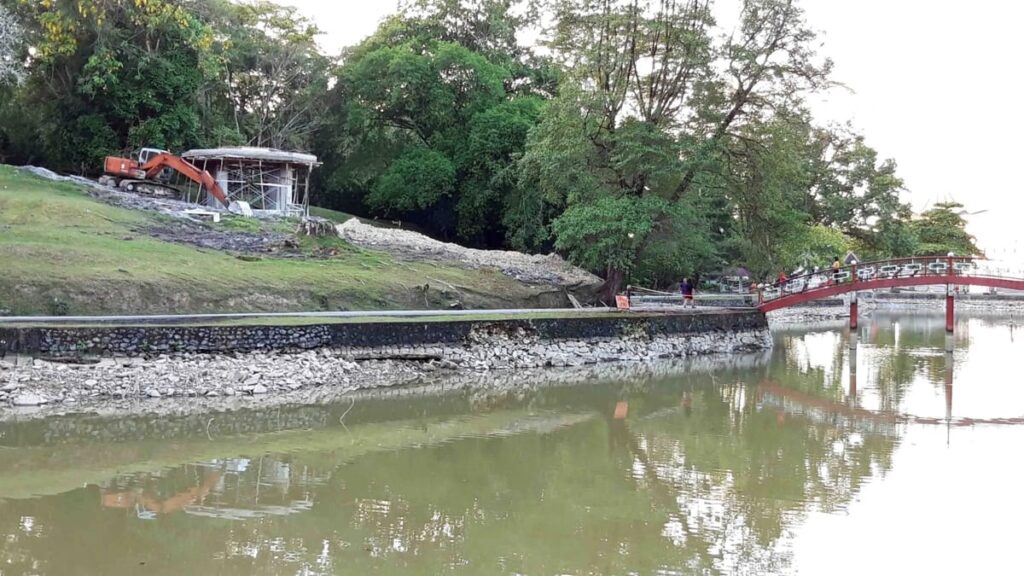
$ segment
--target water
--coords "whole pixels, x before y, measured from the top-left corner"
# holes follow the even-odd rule
[[[952,355],[947,355],[941,316],[878,314],[862,323],[856,353],[842,324],[780,330],[772,353],[731,359],[717,370],[704,363],[678,374],[493,392],[476,387],[445,394],[415,391],[400,399],[364,395],[357,402],[197,417],[133,418],[67,417],[0,427],[0,574],[726,574],[1005,573],[1019,571],[1016,522],[1024,515],[1019,448],[1024,440],[1024,388],[1018,369],[1024,336],[1009,318],[961,318]]]

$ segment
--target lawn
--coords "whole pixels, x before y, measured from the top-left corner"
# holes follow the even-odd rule
[[[277,257],[239,258],[232,254],[166,242],[148,236],[143,230],[152,224],[173,225],[173,219],[108,205],[88,196],[79,185],[49,181],[8,166],[0,166],[0,309],[13,314],[169,313],[328,310],[347,309],[358,310],[447,307],[456,298],[469,308],[539,306],[538,296],[552,288],[525,286],[493,270],[472,270],[426,262],[397,261],[385,253],[355,248],[339,239],[303,240],[304,249],[325,248],[332,257],[305,259]],[[222,225],[234,229],[253,230],[261,224],[229,218]]]

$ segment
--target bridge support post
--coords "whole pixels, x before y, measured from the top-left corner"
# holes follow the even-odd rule
[[[947,283],[946,288],[947,293],[946,296],[946,332],[950,334],[954,332],[954,298],[953,285]]]
[[[949,428],[952,417],[953,399],[954,367],[954,358],[951,348],[947,348],[947,353],[945,354],[944,371],[944,386],[946,406],[947,438],[947,445],[949,441]],[[947,335],[947,342],[952,340],[951,336]]]
[[[856,333],[851,333],[850,338],[849,371],[849,378],[848,401],[851,406],[856,406],[857,388],[857,337]]]
[[[854,291],[850,293],[850,327],[851,331],[857,330],[858,326],[858,292]]]

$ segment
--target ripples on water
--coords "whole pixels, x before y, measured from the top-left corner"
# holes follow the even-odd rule
[[[1021,516],[1016,451],[1024,437],[1024,391],[1015,361],[1024,350],[1016,326],[995,317],[960,318],[952,356],[946,353],[942,317],[876,315],[862,324],[855,352],[842,324],[779,330],[773,353],[645,372],[641,377],[605,381],[598,371],[575,385],[541,385],[493,392],[486,382],[448,394],[422,389],[395,400],[368,394],[351,403],[218,414],[212,428],[208,418],[132,418],[66,417],[0,427],[0,574],[321,574],[348,573],[425,574],[722,574],[1004,573],[1016,571],[1016,532],[1008,521]]]

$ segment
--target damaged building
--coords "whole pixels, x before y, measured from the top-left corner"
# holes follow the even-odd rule
[[[213,176],[230,203],[246,203],[254,213],[274,213],[282,215],[305,215],[308,211],[311,172],[320,164],[314,155],[267,148],[245,147],[223,147],[219,148],[190,150],[180,155],[188,162]],[[199,188],[192,188],[187,193],[186,201],[218,206],[218,200]]]

